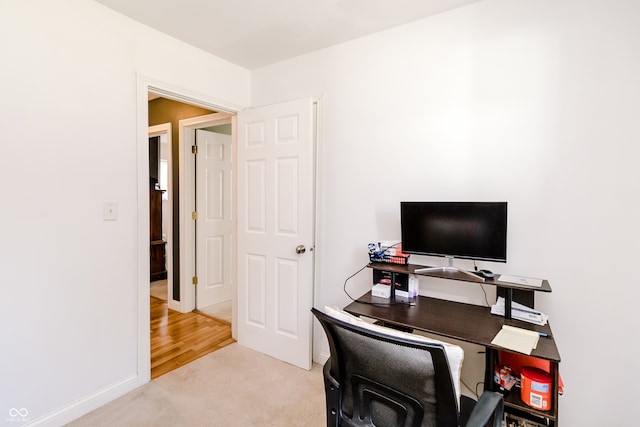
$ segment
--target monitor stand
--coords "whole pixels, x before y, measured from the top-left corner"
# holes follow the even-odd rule
[[[485,279],[471,272],[461,269],[457,267],[453,266],[453,257],[447,257],[448,261],[448,266],[436,267],[428,267],[416,269],[414,273],[436,273],[440,272],[445,273],[459,273],[470,276],[474,281],[483,282],[485,281]]]

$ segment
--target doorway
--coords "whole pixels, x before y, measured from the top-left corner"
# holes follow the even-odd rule
[[[138,74],[137,83],[137,156],[138,160],[137,181],[138,202],[136,208],[138,215],[137,240],[137,278],[138,286],[137,297],[138,315],[137,332],[137,385],[149,383],[151,370],[150,316],[150,268],[149,245],[149,179],[148,156],[149,96],[164,98],[211,111],[224,111],[232,115],[245,108],[200,94],[191,93],[180,87],[176,87]],[[172,276],[181,279],[172,284],[173,290],[180,289],[179,282],[191,283],[191,279],[180,267],[184,262],[184,251],[172,254],[173,266]],[[194,307],[188,308],[189,295],[174,295],[172,303],[177,311],[184,312],[192,311]],[[181,225],[188,224],[186,219],[187,213],[183,203],[178,209],[173,209],[174,215],[172,223]],[[173,193],[178,192],[185,187],[185,175],[178,172],[172,178],[169,185],[174,185]],[[183,156],[174,156],[172,170],[183,171],[185,166]],[[179,152],[184,152],[184,147],[180,143],[178,136],[178,125],[172,128],[173,146],[178,146]],[[173,248],[183,249],[184,243],[174,238]],[[164,120],[154,124],[164,123],[169,120]],[[176,235],[176,229],[171,234]]]
[[[184,231],[185,219],[182,214],[188,193],[194,187],[183,185],[185,171],[184,167],[186,156],[183,152],[182,129],[178,126],[181,120],[208,115],[215,112],[211,109],[149,93],[146,97],[148,99],[147,106],[148,124],[155,127],[165,125],[166,132],[172,134],[168,140],[166,153],[167,177],[166,191],[161,189],[167,214],[164,215],[166,235],[164,240],[166,249],[167,293],[169,308],[183,312],[192,311],[193,307],[185,301],[188,292],[192,290],[184,285],[191,282],[192,275],[189,260],[185,260],[186,235]],[[161,170],[158,165],[162,165],[162,154],[158,154],[158,160],[154,166]],[[155,239],[161,245],[162,240]],[[160,250],[152,246],[151,250]],[[159,181],[159,173],[155,181]],[[152,176],[151,168],[148,175]],[[151,190],[152,194],[154,189],[152,185]],[[150,269],[155,265],[151,264]]]
[[[234,231],[235,219],[233,177],[233,141],[231,117],[218,120],[211,127],[195,129],[195,141],[197,149],[195,165],[196,185],[195,192],[197,219],[195,236],[196,248],[196,274],[198,278],[198,284],[195,288],[195,306],[197,310],[218,319],[232,323],[234,285],[233,280],[234,258]]]
[[[183,218],[180,261],[185,267],[181,286],[184,297],[180,302],[182,312],[198,310],[223,300],[212,298],[211,294],[216,293],[223,284],[228,288],[227,293],[231,300],[231,313],[227,312],[227,319],[233,319],[235,287],[232,277],[235,266],[233,249],[234,245],[232,229],[235,225],[234,209],[235,197],[232,176],[234,149],[233,137],[235,128],[235,116],[227,113],[213,113],[178,121],[180,150],[182,158],[180,172],[183,195],[181,206]]]
[[[207,192],[201,197],[205,208],[196,207],[195,189],[211,187],[211,174],[196,177],[195,156],[191,147],[198,145],[197,134],[202,133],[224,137],[224,157],[230,160],[225,163],[226,182],[230,182],[232,138],[231,114],[213,113],[207,109],[149,94],[150,101],[148,111],[150,124],[164,119],[172,121],[149,127],[149,221],[151,238],[149,288],[151,314],[150,321],[151,339],[155,344],[150,352],[152,373],[165,372],[168,367],[175,367],[192,360],[170,348],[174,337],[172,322],[192,322],[193,334],[204,333],[207,339],[201,338],[194,348],[184,349],[189,354],[203,354],[203,350],[212,351],[233,340],[230,332],[232,320],[232,293],[224,302],[224,312],[219,306],[208,308],[197,304],[197,293],[200,287],[204,287],[211,281],[203,280],[199,286],[192,286],[192,279],[198,276],[194,249],[200,238],[195,233],[197,223],[207,219],[210,215],[206,214],[216,203],[207,203]],[[215,268],[224,269],[226,277],[231,278],[233,266],[232,261],[231,225],[227,225],[227,254]],[[218,138],[213,141],[201,141],[202,153],[199,158],[211,158],[220,142]],[[232,219],[233,188],[229,186],[226,192],[227,218]],[[160,268],[156,265],[158,256],[153,250],[160,245],[166,248],[165,261]],[[203,314],[195,312],[195,308],[203,308],[208,318],[199,320],[193,318]],[[202,219],[192,221],[191,212],[203,211]],[[217,322],[219,331],[210,338],[211,324]],[[200,344],[207,340],[214,340],[204,349],[200,348]],[[221,172],[221,166],[216,163],[210,172]],[[163,207],[159,217],[157,207],[161,202]],[[180,344],[184,346],[184,337],[180,337]],[[207,265],[201,262],[201,269]]]
[[[224,271],[227,284],[231,281],[232,261],[233,192],[232,181],[232,132],[231,115],[226,113],[216,113],[180,102],[155,97],[153,103],[166,101],[160,108],[156,107],[151,121],[158,121],[158,117],[173,121],[149,127],[150,230],[152,235],[151,280],[167,278],[168,288],[163,299],[177,304],[172,308],[185,313],[221,300],[219,294],[215,300],[208,298],[209,304],[202,304],[205,300],[205,294],[199,303],[192,294],[200,288],[191,286],[199,271],[206,271],[206,261],[211,261],[211,251],[199,260],[193,249],[209,238],[223,236],[226,248],[224,257],[216,256],[223,261],[208,269],[210,271]],[[166,244],[166,262],[159,268],[154,266],[153,254],[154,240]],[[206,233],[202,236],[196,234],[197,229],[206,230],[208,221],[213,223],[213,232]],[[161,215],[154,216],[154,193],[159,207],[162,199]],[[220,233],[220,219],[224,219],[225,233]],[[184,274],[177,276],[174,272],[174,265],[176,270],[182,270]],[[226,288],[227,301],[231,296],[231,290]],[[154,237],[154,225],[159,229]],[[180,257],[175,257],[172,252],[180,253]],[[193,217],[197,211],[201,217]],[[195,149],[201,145],[199,154]],[[158,224],[153,224],[156,217]]]

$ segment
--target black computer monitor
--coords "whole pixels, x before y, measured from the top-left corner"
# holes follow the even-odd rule
[[[423,255],[501,262],[507,262],[507,202],[401,202],[401,227],[402,249],[404,253]]]

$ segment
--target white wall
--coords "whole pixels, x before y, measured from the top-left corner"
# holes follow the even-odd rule
[[[624,425],[635,400],[631,379],[640,357],[635,310],[639,294],[634,269],[639,250],[640,145],[638,119],[640,111],[640,28],[636,22],[640,12],[640,3],[630,0],[565,0],[559,3],[530,0],[488,0],[252,72],[252,106],[310,95],[322,95],[320,221],[320,281],[316,305],[349,303],[342,289],[345,278],[367,263],[366,244],[374,239],[399,237],[399,201],[406,200],[505,200],[509,202],[508,264],[480,263],[498,272],[548,278],[554,292],[537,296],[537,306],[548,313],[562,358],[561,371],[566,387],[560,402],[560,422],[568,426]],[[422,292],[478,302],[484,300],[479,287],[422,281]],[[371,273],[366,271],[348,284],[355,297],[368,287]]]
[[[138,253],[149,249],[137,247],[138,223],[137,116],[137,75],[143,76],[187,91],[241,106],[249,105],[249,72],[135,23],[92,1],[82,0],[7,0],[0,4],[0,88],[1,124],[0,185],[2,201],[0,216],[0,265],[2,301],[0,313],[0,424],[17,424],[9,415],[10,408],[28,409],[28,422],[49,421],[56,425],[91,408],[95,403],[125,392],[148,373],[137,373],[138,347]],[[102,220],[103,201],[117,202],[119,219],[110,223]]]

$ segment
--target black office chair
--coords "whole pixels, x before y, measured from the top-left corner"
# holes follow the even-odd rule
[[[312,312],[321,323],[327,335],[331,356],[324,366],[324,375],[327,417],[327,426],[374,427],[398,426],[407,427],[460,427],[458,404],[458,398],[443,345],[406,337],[401,334],[387,335],[378,328],[338,319],[313,308]],[[503,402],[501,394],[485,391],[468,417],[465,427],[495,426],[502,426]]]

